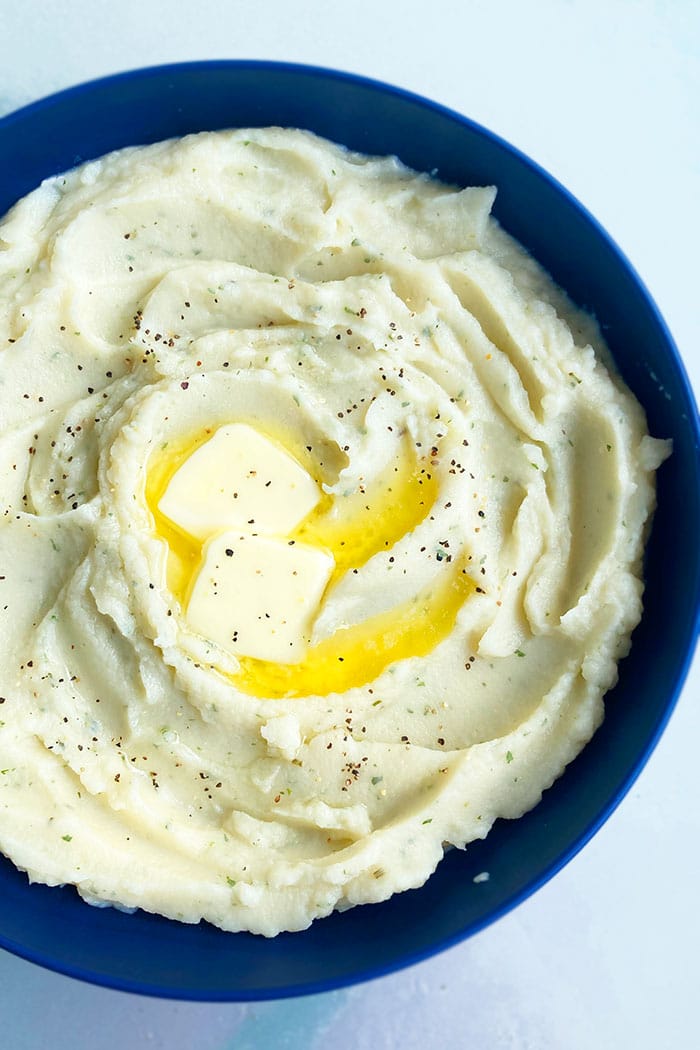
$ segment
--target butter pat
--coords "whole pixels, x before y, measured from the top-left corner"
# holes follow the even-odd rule
[[[248,425],[236,423],[220,427],[210,439],[193,452],[172,477],[158,505],[160,512],[185,532],[201,541],[224,529],[239,528],[281,535],[291,532],[319,502],[321,492],[315,481],[289,453]]]
[[[281,663],[297,663],[302,659],[309,644],[313,620],[335,564],[331,555],[314,547],[270,536],[259,536],[234,530],[213,537],[205,547],[202,564],[193,586],[185,618],[191,629],[236,656],[248,656]]]

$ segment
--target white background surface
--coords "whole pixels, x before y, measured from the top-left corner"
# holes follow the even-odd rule
[[[0,0],[0,114],[75,81],[142,65],[202,58],[271,58],[325,65],[372,76],[417,91],[476,119],[518,146],[560,179],[603,223],[638,269],[672,328],[696,390],[700,389],[697,246],[700,240],[700,3],[680,0],[540,0],[536,3],[387,0],[355,0],[350,4],[269,0],[201,0],[186,5],[162,0],[47,0],[18,3]],[[700,665],[696,661],[671,724],[631,794],[582,854],[524,905],[470,941],[408,971],[358,988],[290,1002],[250,1006],[165,1003],[79,985],[0,952],[0,1043],[9,1050],[115,1050],[124,1046],[219,1048],[403,1048],[458,1047],[525,1050],[690,1050],[699,1044],[695,1022],[699,979],[700,795],[698,784]]]

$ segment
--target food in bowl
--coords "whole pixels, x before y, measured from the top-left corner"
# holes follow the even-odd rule
[[[592,736],[641,612],[643,540],[654,502],[654,472],[670,449],[647,433],[643,411],[615,373],[598,330],[490,215],[494,188],[455,189],[402,167],[395,159],[360,156],[304,131],[269,128],[210,133],[114,153],[47,182],[15,206],[0,227],[0,458],[5,508],[0,523],[0,849],[34,881],[75,885],[84,899],[268,935],[305,928],[319,916],[423,884],[448,848],[484,837],[497,817],[518,817],[531,808]]]

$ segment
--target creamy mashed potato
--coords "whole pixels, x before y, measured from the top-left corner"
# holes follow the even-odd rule
[[[424,883],[447,847],[484,837],[497,817],[517,817],[532,807],[593,734],[641,609],[640,563],[645,526],[653,506],[653,473],[669,449],[647,435],[642,409],[610,369],[594,322],[576,311],[531,258],[490,217],[494,188],[448,188],[395,162],[352,154],[305,132],[267,129],[205,134],[114,154],[48,181],[13,208],[0,229],[0,849],[34,881],[74,884],[85,898],[268,935],[304,928],[317,917]]]

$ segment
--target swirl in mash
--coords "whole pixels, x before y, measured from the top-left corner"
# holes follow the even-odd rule
[[[517,817],[533,806],[594,732],[641,609],[640,561],[644,528],[653,505],[653,473],[668,449],[647,435],[642,409],[604,364],[605,352],[593,321],[576,312],[531,258],[490,219],[493,188],[454,189],[408,171],[395,161],[354,155],[304,132],[270,129],[206,134],[113,154],[48,182],[16,206],[0,228],[0,696],[0,849],[36,881],[75,884],[84,898],[267,935],[305,927],[316,917],[424,883],[446,848],[485,836],[496,817]]]

